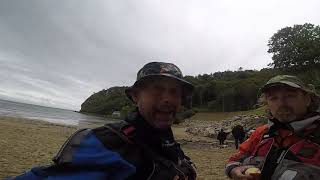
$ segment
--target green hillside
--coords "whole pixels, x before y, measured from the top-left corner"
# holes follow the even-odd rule
[[[236,71],[215,72],[210,74],[200,74],[196,76],[185,76],[184,78],[190,82],[196,87],[192,97],[192,101],[183,99],[183,105],[184,105],[182,118],[192,115],[196,112],[223,112],[246,111],[258,108],[257,101],[259,97],[259,88],[273,76],[282,74],[295,75],[299,77],[307,83],[313,84],[318,93],[320,89],[320,27],[312,24],[307,23],[302,25],[295,25],[291,27],[286,27],[281,29],[272,36],[268,42],[268,53],[272,53],[272,63],[266,68],[259,70],[245,70],[241,67]],[[126,97],[124,93],[125,87],[111,87],[106,90],[104,89],[90,96],[81,106],[80,112],[93,113],[105,115],[109,115],[115,111],[120,111],[124,114],[134,108],[133,104]],[[251,59],[253,64],[260,59]]]

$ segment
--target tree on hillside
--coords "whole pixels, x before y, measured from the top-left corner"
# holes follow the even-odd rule
[[[132,102],[127,98],[124,92],[127,87],[112,87],[106,90],[102,90],[92,95],[82,103],[80,112],[92,113],[104,115],[110,115],[112,112],[117,111],[121,111],[124,106],[129,106],[129,107],[133,106]]]
[[[320,63],[320,27],[312,24],[307,23],[302,25],[295,25],[292,27],[286,27],[280,30],[272,36],[268,43],[269,48],[268,52],[273,54],[272,58],[273,62],[269,65],[281,69],[290,68],[299,69],[316,65]]]

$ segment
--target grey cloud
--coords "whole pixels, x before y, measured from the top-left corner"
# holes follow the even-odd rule
[[[53,106],[79,109],[81,103],[94,92],[113,86],[131,85],[134,81],[138,69],[148,61],[170,61],[176,63],[186,75],[193,75],[228,70],[235,70],[241,67],[245,69],[260,69],[267,66],[271,61],[270,55],[266,53],[268,39],[280,28],[298,23],[310,22],[316,24],[320,24],[320,16],[318,12],[319,3],[315,0],[305,2],[294,0],[279,1],[275,0],[263,1],[246,0],[242,1],[213,1],[209,0],[195,1],[146,0],[130,1],[97,0],[87,1],[68,0],[64,1],[34,0],[29,1],[5,0],[0,2],[0,96]]]

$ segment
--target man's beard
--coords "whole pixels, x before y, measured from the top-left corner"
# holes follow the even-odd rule
[[[276,112],[274,116],[276,118],[281,122],[285,123],[290,122],[296,120],[297,116],[295,114],[293,109],[289,107],[285,106],[283,106],[279,108]]]

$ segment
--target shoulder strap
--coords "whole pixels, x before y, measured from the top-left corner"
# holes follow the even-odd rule
[[[118,153],[126,160],[132,164],[136,165],[139,160],[138,154],[142,152],[141,151],[136,144],[134,139],[135,135],[135,128],[130,124],[125,121],[121,121],[120,123],[107,124],[101,127],[96,128],[92,130],[94,134],[107,149],[114,151]]]
[[[117,135],[125,142],[129,144],[133,144],[135,143],[133,139],[135,134],[135,127],[131,125],[125,121],[123,121],[123,122],[115,124],[106,124],[105,127],[106,128]]]
[[[128,135],[127,137],[125,134],[121,133],[121,129],[126,129],[126,127],[130,127],[129,124],[124,121],[122,121],[124,122],[107,125],[97,128],[90,130],[92,129],[81,129],[77,131],[66,140],[66,141],[60,149],[56,156],[52,159],[55,164],[62,164],[71,163],[72,161],[72,155],[75,147],[76,147],[80,144],[82,139],[91,131],[101,140],[101,142],[105,144],[104,142],[108,140],[108,144],[113,145],[118,143],[116,142],[118,138],[113,138],[115,133],[117,137],[118,137],[124,142],[130,144],[134,143],[128,137],[132,134],[126,131]]]
[[[306,134],[302,131],[303,132],[296,133],[296,135],[304,139],[306,139],[310,141],[319,145],[320,145],[320,117],[319,115],[317,116],[313,116],[318,119],[314,119],[313,117],[313,123],[309,125],[311,126],[315,126],[316,127],[312,130],[313,131]]]
[[[81,129],[77,131],[72,135],[71,135],[63,145],[55,157],[52,159],[54,163],[59,164],[67,163],[71,163],[72,161],[72,156],[74,148],[75,147],[78,145],[80,145],[81,141],[90,131],[90,129]]]
[[[290,152],[287,154],[289,147],[283,147],[281,148],[273,146],[270,150],[266,158],[265,163],[262,170],[262,180],[269,180],[275,169],[280,161],[284,156],[286,156],[290,157],[291,160],[298,161],[295,156],[291,155]],[[300,137],[309,139],[311,141],[320,145],[320,123],[317,123],[317,127],[313,130],[314,131],[306,136],[300,135]],[[274,136],[276,132],[271,126],[270,130],[263,136],[270,135],[270,137]]]
[[[316,143],[316,144],[320,145],[320,123],[317,123],[317,126],[313,131],[308,137],[308,139],[312,142]]]
[[[105,146],[111,148],[115,148],[112,146],[119,143],[122,144],[124,143],[129,144],[134,144],[134,140],[133,139],[135,130],[134,126],[131,125],[125,121],[122,121],[118,123],[106,124],[104,126],[96,128],[92,130],[93,132],[98,138]],[[121,142],[118,141],[120,140]]]
[[[185,158],[183,162],[184,166],[185,167],[177,166],[171,161],[167,159],[151,149],[148,145],[141,143],[137,139],[135,135],[135,127],[125,121],[119,123],[111,124],[107,124],[102,127],[93,130],[96,135],[101,141],[104,145],[104,146],[117,152],[128,161],[132,164],[135,165],[143,163],[147,159],[151,161],[150,164],[153,161],[159,163],[167,169],[171,169],[175,171],[165,171],[162,173],[166,173],[167,176],[169,172],[174,176],[177,172],[181,172],[182,174],[187,172],[191,174],[195,177],[196,173],[191,161],[188,157],[184,156]],[[191,175],[189,180],[192,180]],[[145,159],[141,159],[142,156]],[[147,174],[144,171],[143,174]],[[150,173],[153,174],[153,172]]]
[[[269,150],[267,156],[265,157],[265,161],[262,168],[261,176],[261,180],[270,180],[272,175],[274,172],[279,162],[278,161],[287,151],[289,149],[285,148],[282,148],[272,145]],[[277,135],[278,126],[275,124],[274,124],[268,128],[262,136],[262,138],[261,140],[269,138],[271,138]]]

